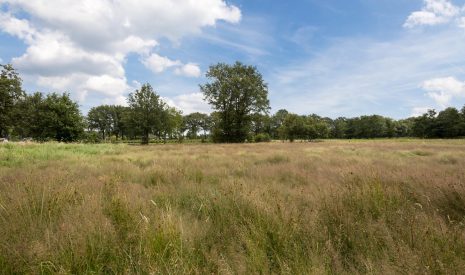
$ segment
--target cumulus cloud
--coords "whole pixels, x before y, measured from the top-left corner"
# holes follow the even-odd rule
[[[190,77],[200,77],[201,75],[201,71],[198,65],[197,64],[189,63],[188,63],[175,70],[176,74],[180,75],[184,75]]]
[[[414,107],[412,110],[411,115],[409,116],[413,117],[417,117],[421,116],[426,113],[427,113],[428,109],[429,110],[434,108],[426,107]]]
[[[120,78],[109,75],[91,75],[80,73],[72,73],[72,74],[61,76],[41,76],[37,77],[37,85],[46,88],[50,88],[56,91],[67,91],[73,93],[73,97],[83,103],[86,99],[89,93],[97,93],[104,96],[108,102],[116,103],[119,98],[123,97],[126,92],[134,88],[128,85],[125,77]],[[71,86],[74,90],[73,91],[69,90]]]
[[[80,1],[68,0],[0,0],[0,30],[20,39],[28,46],[26,52],[21,56],[12,59],[13,63],[21,72],[34,76],[42,86],[58,89],[64,89],[77,93],[77,97],[84,99],[88,93],[98,93],[121,100],[129,86],[125,76],[124,63],[129,53],[140,54],[142,63],[156,73],[174,67],[175,73],[188,76],[199,76],[200,69],[194,64],[188,62],[174,61],[167,57],[162,57],[155,52],[160,39],[165,38],[177,42],[184,36],[200,33],[203,27],[215,25],[218,20],[234,23],[240,22],[241,12],[236,6],[230,5],[222,0],[201,0],[197,1],[185,0],[139,0],[136,5],[132,0],[113,1],[109,0],[84,0]]]
[[[171,67],[176,66],[182,65],[183,64],[179,61],[170,60],[169,58],[160,56],[160,55],[154,53],[149,56],[143,59],[142,62],[145,66],[155,73],[160,73]]]
[[[177,108],[181,110],[186,114],[195,112],[210,113],[211,109],[209,105],[203,100],[203,94],[199,92],[196,93],[184,94],[169,98],[163,98],[168,104]]]
[[[149,69],[153,72],[157,74],[161,73],[165,71],[170,68],[175,68],[174,72],[178,75],[181,75],[189,77],[200,77],[201,71],[198,65],[193,63],[189,63],[185,64],[178,60],[172,60],[166,57],[164,57],[154,53],[142,59],[142,63]]]
[[[458,17],[464,10],[447,0],[424,0],[424,5],[422,10],[411,13],[404,24],[404,27],[408,28],[412,28],[416,26],[425,25],[437,25],[450,22]]]
[[[422,85],[422,88],[427,91],[428,91],[427,95],[433,99],[437,104],[443,108],[447,106],[453,98],[458,97],[465,97],[465,82],[460,81],[453,77],[447,77],[443,78],[437,78],[425,81]]]

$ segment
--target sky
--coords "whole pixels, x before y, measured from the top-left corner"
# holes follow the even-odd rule
[[[257,67],[268,85],[272,112],[282,109],[301,114],[317,114],[334,118],[378,114],[398,119],[418,115],[429,109],[443,110],[448,107],[460,108],[465,105],[465,0],[227,0],[4,0],[0,0],[0,64],[11,63],[21,73],[24,88],[29,92],[68,92],[79,104],[84,115],[91,107],[103,104],[126,104],[127,95],[140,87],[144,83],[150,83],[166,102],[187,114],[195,111],[210,112],[210,107],[204,101],[199,85],[209,81],[204,75],[210,66],[219,62],[232,63],[238,61]]]

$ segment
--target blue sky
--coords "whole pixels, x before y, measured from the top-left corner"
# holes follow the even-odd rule
[[[26,91],[69,91],[80,104],[84,114],[90,107],[102,104],[124,103],[128,93],[147,82],[169,103],[188,113],[194,111],[208,112],[209,108],[203,101],[198,85],[206,82],[204,75],[209,66],[218,62],[232,63],[237,60],[256,66],[269,85],[269,95],[273,112],[282,108],[301,114],[315,113],[331,117],[379,114],[397,118],[402,118],[421,113],[430,108],[440,110],[450,106],[461,108],[465,103],[465,0],[304,0],[300,1],[244,0],[223,1],[219,0],[156,0],[122,1],[95,0],[72,1],[68,0],[0,0],[0,62],[14,64],[22,74]]]

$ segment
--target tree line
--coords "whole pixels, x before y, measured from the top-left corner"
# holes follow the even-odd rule
[[[465,136],[465,105],[460,111],[455,108],[448,108],[438,113],[434,110],[430,110],[421,116],[398,120],[376,115],[333,119],[316,115],[298,115],[283,109],[271,115],[269,111],[268,88],[261,75],[255,67],[237,62],[231,65],[222,63],[211,66],[206,74],[208,81],[199,87],[213,110],[211,114],[197,112],[185,115],[179,110],[170,106],[159,97],[150,84],[145,84],[128,96],[127,106],[103,105],[91,108],[86,117],[81,114],[78,103],[72,100],[68,93],[28,94],[22,89],[22,81],[17,71],[10,65],[1,65],[0,84],[0,136],[12,139],[31,139],[39,141],[86,142],[119,141],[139,140],[144,144],[154,141],[176,141],[181,142],[186,139],[219,142],[263,142],[275,139],[294,141],[333,138],[337,139],[410,137],[429,138],[456,138]]]

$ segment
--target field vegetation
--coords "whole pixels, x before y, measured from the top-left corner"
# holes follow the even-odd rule
[[[391,140],[339,141],[329,140],[322,142],[247,144],[178,144],[139,146],[119,144],[8,143],[0,146],[0,270],[5,274],[149,274],[211,274],[257,274],[351,274],[355,273],[458,274],[465,270],[465,140]]]

